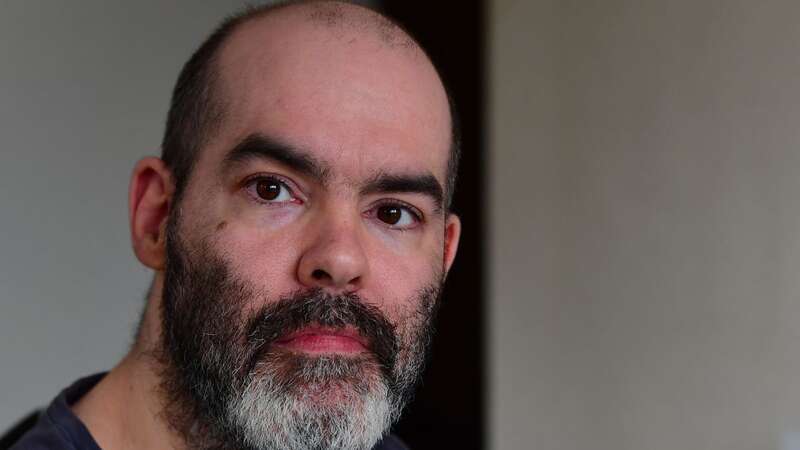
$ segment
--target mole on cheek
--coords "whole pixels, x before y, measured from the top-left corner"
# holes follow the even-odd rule
[[[221,221],[216,227],[216,231],[220,231],[226,227],[227,226],[227,222],[225,221]]]

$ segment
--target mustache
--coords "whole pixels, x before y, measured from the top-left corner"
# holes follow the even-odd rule
[[[385,375],[390,379],[398,350],[398,339],[395,327],[377,307],[366,302],[356,294],[333,295],[320,289],[316,289],[309,291],[296,293],[261,307],[249,320],[245,329],[248,346],[253,350],[247,364],[248,371],[252,370],[277,339],[307,326],[314,325],[335,328],[354,327],[367,342],[367,348],[375,357]]]

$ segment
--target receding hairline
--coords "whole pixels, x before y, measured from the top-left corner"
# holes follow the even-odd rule
[[[422,46],[401,25],[377,11],[356,3],[339,0],[290,0],[269,5],[265,7],[247,9],[238,15],[239,19],[217,50],[210,67],[218,79],[223,68],[220,64],[225,53],[244,35],[258,27],[270,32],[269,21],[295,21],[302,25],[310,25],[316,29],[326,31],[331,38],[347,41],[354,37],[372,38],[384,48],[404,52],[413,58],[419,58],[432,68],[444,89],[444,84],[433,62]]]
[[[250,31],[252,27],[265,25],[260,21],[279,20],[283,14],[288,20],[299,19],[303,23],[322,28],[331,33],[332,37],[342,39],[357,35],[373,38],[387,49],[400,51],[430,67],[438,80],[447,102],[451,101],[440,74],[427,53],[408,31],[388,17],[368,7],[355,3],[339,0],[290,0],[247,9],[235,16],[235,23],[228,34],[216,50],[214,55],[209,62],[210,88],[211,99],[219,109],[222,120],[228,110],[226,101],[230,96],[225,93],[226,87],[223,60],[225,55],[241,36]],[[452,109],[450,120],[454,120]]]
[[[304,23],[328,29],[334,37],[351,37],[355,35],[370,37],[386,48],[411,55],[431,68],[445,97],[449,111],[451,138],[446,177],[448,206],[454,190],[460,157],[460,127],[451,93],[445,84],[441,74],[426,51],[407,29],[389,17],[371,8],[351,1],[335,0],[289,0],[260,6],[250,6],[227,18],[193,55],[184,67],[175,88],[168,118],[163,148],[163,156],[170,155],[169,164],[177,162],[178,174],[176,178],[177,194],[181,193],[192,173],[194,164],[200,156],[201,150],[220,131],[230,112],[231,97],[227,91],[231,87],[225,80],[225,63],[221,62],[239,36],[257,22],[274,19],[286,15],[298,17]],[[190,89],[201,90],[198,102],[187,101]],[[201,64],[188,69],[195,59]],[[209,47],[206,56],[201,56],[204,47]],[[192,70],[198,74],[191,80]],[[188,116],[188,122],[180,119]],[[206,110],[189,109],[200,107]],[[190,113],[181,116],[181,111]]]
[[[268,17],[276,18],[284,14],[300,16],[305,22],[332,30],[345,30],[361,32],[373,35],[380,38],[381,42],[390,47],[401,47],[414,48],[424,52],[422,48],[409,33],[399,24],[388,17],[366,6],[357,3],[339,0],[295,0],[276,3],[267,7],[248,11],[243,14],[244,18],[235,28],[239,29],[243,25]]]

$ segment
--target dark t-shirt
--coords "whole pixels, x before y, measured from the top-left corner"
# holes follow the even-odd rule
[[[70,407],[76,402],[101,380],[106,373],[101,373],[80,379],[60,393],[40,416],[34,427],[25,433],[9,450],[60,450],[64,449],[75,450],[101,450],[83,423],[72,411]],[[383,439],[373,450],[407,450],[400,440],[390,435]]]

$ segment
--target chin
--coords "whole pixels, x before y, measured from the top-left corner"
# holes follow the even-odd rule
[[[340,355],[300,355],[284,352],[268,355],[266,360],[258,364],[258,369],[240,397],[230,405],[229,413],[234,420],[248,446],[263,449],[276,448],[309,449],[320,448],[346,450],[369,449],[384,435],[399,416],[400,405],[392,397],[387,383],[382,376],[380,367],[368,358],[344,357]]]

